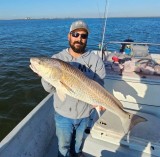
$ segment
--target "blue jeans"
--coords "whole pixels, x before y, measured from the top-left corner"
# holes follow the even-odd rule
[[[62,155],[60,156],[69,157],[70,155],[70,149],[73,133],[74,129],[76,130],[75,139],[75,153],[78,153],[82,151],[83,138],[85,129],[86,129],[88,122],[88,116],[87,118],[77,119],[72,119],[65,117],[64,117],[57,113],[55,113],[55,118],[56,130],[56,134],[58,138],[59,152]]]

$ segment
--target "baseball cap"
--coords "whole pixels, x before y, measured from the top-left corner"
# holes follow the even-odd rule
[[[79,20],[77,21],[76,21],[72,23],[70,28],[70,32],[75,30],[78,29],[82,29],[80,28],[85,29],[89,34],[89,29],[87,25],[84,21],[80,20]]]

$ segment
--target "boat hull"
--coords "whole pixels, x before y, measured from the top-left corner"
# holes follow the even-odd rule
[[[44,157],[51,141],[55,136],[55,127],[53,121],[54,112],[53,111],[53,98],[52,94],[50,94],[27,115],[0,143],[0,157]]]

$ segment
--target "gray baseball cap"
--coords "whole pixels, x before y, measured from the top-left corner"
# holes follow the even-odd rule
[[[73,22],[70,28],[70,32],[75,30],[78,29],[82,29],[80,28],[85,29],[89,34],[89,29],[87,25],[84,21],[80,20]]]

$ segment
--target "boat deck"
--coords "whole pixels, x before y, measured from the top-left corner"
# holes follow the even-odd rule
[[[83,149],[84,155],[87,157],[128,157],[128,154],[131,157],[157,157],[153,155],[151,156],[136,150],[130,149],[126,146],[122,145],[121,146],[117,145],[107,142],[92,138],[91,135],[88,135],[85,141]],[[43,157],[56,157],[58,152],[58,148],[57,141],[56,137],[54,137],[48,147],[46,155]]]

